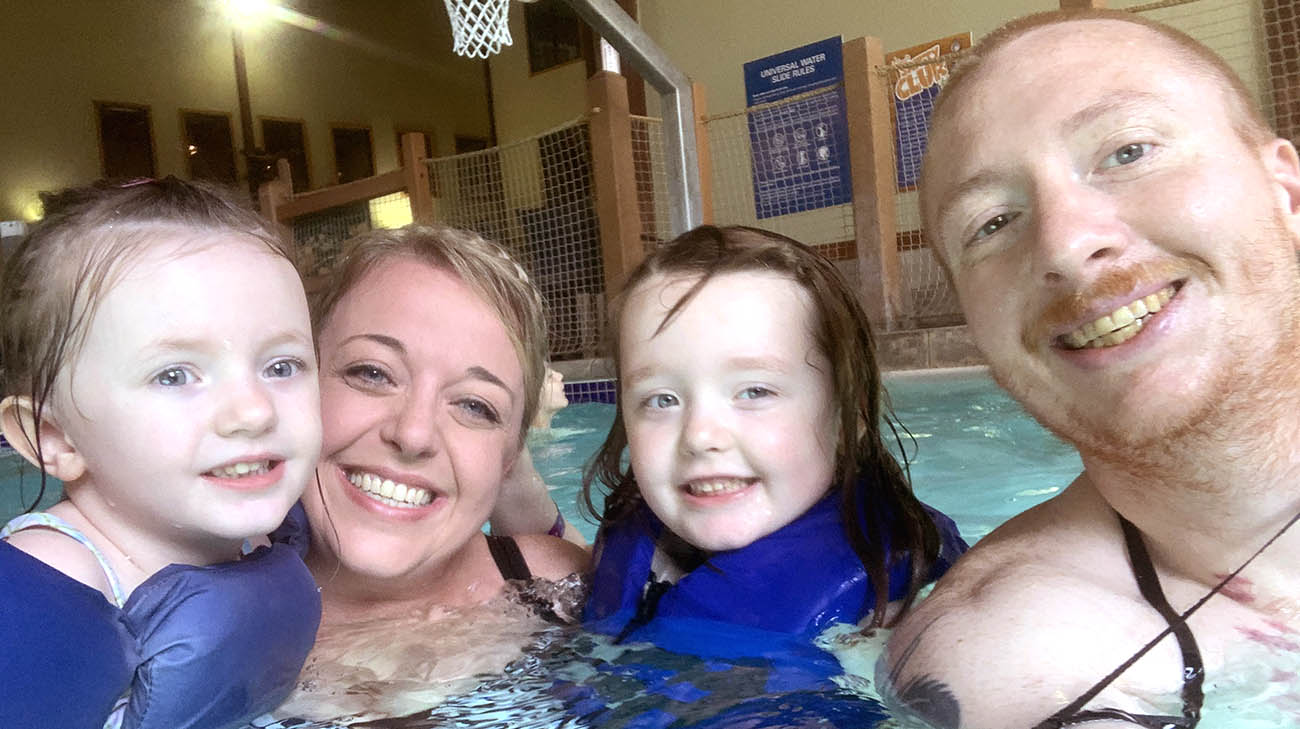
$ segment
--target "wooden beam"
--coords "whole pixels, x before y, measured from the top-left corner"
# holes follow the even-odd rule
[[[712,185],[712,161],[707,127],[705,121],[707,114],[707,95],[705,87],[699,83],[692,83],[692,98],[695,116],[696,146],[700,177],[701,219],[703,224],[712,224],[714,220]]]
[[[590,136],[593,181],[604,271],[606,296],[611,297],[618,291],[626,277],[644,258],[635,173],[635,166],[626,81],[621,75],[610,72],[598,72],[589,79],[587,89],[590,112]]]
[[[859,293],[868,317],[878,332],[897,329],[906,312],[896,237],[896,183],[892,122],[892,95],[885,79],[878,71],[884,64],[883,46],[879,38],[865,37],[845,42],[843,48],[844,77],[853,190],[854,223],[857,252]]]
[[[420,223],[431,223],[434,219],[434,206],[428,166],[425,161],[425,148],[423,135],[419,133],[404,133],[401,138],[402,162],[402,170],[408,195],[413,221]]]
[[[276,219],[280,221],[290,220],[302,215],[407,190],[404,170],[400,169],[378,175],[297,195],[291,200],[279,206],[276,211]]]

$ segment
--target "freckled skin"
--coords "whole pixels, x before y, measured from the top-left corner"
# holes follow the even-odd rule
[[[1294,661],[1300,649],[1300,528],[1280,531],[1300,506],[1300,460],[1275,455],[1300,452],[1300,324],[1293,312],[1300,307],[1300,158],[1287,140],[1251,140],[1239,134],[1221,80],[1187,61],[1187,54],[1149,28],[1115,19],[1074,19],[1027,30],[987,55],[933,125],[922,190],[929,238],[945,257],[972,335],[998,381],[1034,416],[1079,450],[1086,471],[1058,496],[1005,524],[972,549],[893,633],[887,653],[894,697],[940,727],[1033,727],[1086,693],[1170,625],[1139,591],[1117,513],[1136,526],[1174,615],[1188,609],[1278,534],[1246,570],[1186,620],[1204,662],[1207,691],[1268,660]],[[1177,711],[1184,684],[1184,653],[1169,636],[1118,674],[1087,706],[1147,714]],[[1168,288],[1176,293],[1136,336],[1103,349],[1077,351],[1061,346],[1061,336],[1150,293]],[[1295,694],[1290,684],[1266,689]]]

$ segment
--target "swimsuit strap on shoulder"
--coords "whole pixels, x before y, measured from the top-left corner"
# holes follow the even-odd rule
[[[122,608],[127,600],[119,579],[101,550],[80,531],[58,516],[43,511],[13,517],[0,531],[0,538],[5,538],[17,532],[32,528],[48,528],[72,538],[87,548],[95,558],[103,570],[110,586],[116,607]]]

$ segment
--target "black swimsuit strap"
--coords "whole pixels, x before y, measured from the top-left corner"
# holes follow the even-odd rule
[[[1167,635],[1176,632],[1178,626],[1185,627],[1186,620],[1236,577],[1260,555],[1300,520],[1300,512],[1296,512],[1284,525],[1233,571],[1226,576],[1195,603],[1180,614],[1175,614],[1175,620],[1115,670],[1077,700],[1037,725],[1033,729],[1052,729],[1102,718],[1120,719],[1148,727],[1195,727],[1199,719],[1199,703],[1195,708],[1197,712],[1197,718],[1179,717],[1153,717],[1146,715],[1130,715],[1115,709],[1104,709],[1096,711],[1078,712],[1081,707],[1135,663]],[[1187,682],[1195,678],[1199,695],[1202,678],[1188,676],[1185,662],[1184,691],[1185,698]],[[1143,542],[1139,539],[1142,554],[1149,565],[1150,559]],[[1117,513],[1122,526],[1126,524],[1137,534],[1136,529]],[[1198,663],[1196,667],[1203,675],[1203,668]],[[1130,542],[1126,530],[1126,543]],[[1134,561],[1131,551],[1129,560]]]
[[[485,535],[491,555],[503,579],[508,580],[529,580],[532,576],[525,559],[514,538],[509,536]]]
[[[1140,531],[1129,521],[1117,513],[1134,575],[1141,595],[1166,621],[1169,626],[1156,640],[1172,632],[1180,648],[1183,664],[1183,717],[1134,714],[1111,708],[1083,712],[1083,707],[1114,681],[1153,645],[1154,641],[1080,695],[1077,699],[1037,725],[1034,729],[1049,729],[1102,719],[1118,719],[1153,729],[1177,728],[1191,729],[1197,726],[1204,697],[1203,690],[1204,671],[1202,658],[1194,636],[1184,620],[1169,604]]]
[[[1139,588],[1142,595],[1163,618],[1172,630],[1182,655],[1184,684],[1181,694],[1183,705],[1183,715],[1190,723],[1184,726],[1194,727],[1199,720],[1204,697],[1203,686],[1205,672],[1202,658],[1195,638],[1186,622],[1168,603],[1140,531],[1130,522],[1121,515],[1119,517]]]

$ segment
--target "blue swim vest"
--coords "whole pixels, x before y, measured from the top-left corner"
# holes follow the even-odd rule
[[[632,629],[625,639],[650,642],[673,652],[729,658],[766,655],[804,644],[834,622],[856,623],[875,607],[875,594],[863,565],[846,538],[836,494],[831,493],[785,527],[742,548],[717,553],[665,591],[648,623]],[[643,503],[628,519],[603,527],[597,537],[597,553],[592,594],[584,610],[585,628],[618,636],[636,616],[650,577],[655,546],[664,526]],[[967,547],[950,518],[926,506],[940,533],[942,549],[928,579],[938,579]],[[906,596],[911,561],[900,558],[890,568],[891,601]]]
[[[239,561],[205,566],[169,565],[135,589],[120,609],[98,592],[0,540],[0,625],[0,726],[101,729],[121,694],[130,690],[122,726],[131,729],[216,729],[240,725],[277,706],[287,696],[314,641],[321,608],[318,590],[302,559],[306,517],[298,504],[277,533],[277,544],[255,550]]]

